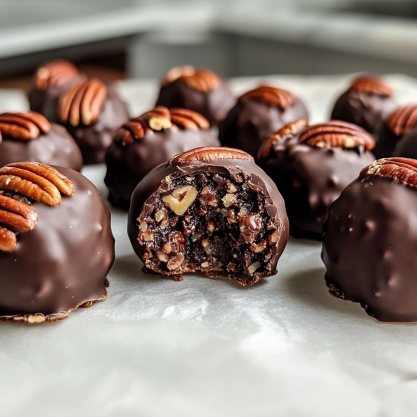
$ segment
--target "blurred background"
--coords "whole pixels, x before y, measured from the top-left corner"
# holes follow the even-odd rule
[[[235,76],[281,74],[338,74],[362,71],[379,74],[396,72],[417,76],[417,0],[188,0],[0,0],[0,88],[26,87],[35,68],[40,62],[56,58],[66,58],[73,61],[89,74],[108,80],[136,77],[149,78],[161,77],[172,66],[186,64],[209,67],[224,76]]]

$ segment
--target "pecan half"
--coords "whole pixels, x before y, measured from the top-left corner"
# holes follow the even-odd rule
[[[253,157],[245,152],[238,149],[225,147],[198,147],[185,152],[178,154],[169,160],[169,165],[177,165],[188,162],[200,161],[201,162],[211,162],[219,160],[246,160],[253,161]]]
[[[34,208],[27,204],[9,197],[0,194],[0,223],[3,225],[16,232],[27,232],[33,229],[36,225],[38,217]]]
[[[394,158],[386,158],[375,161],[371,164],[363,169],[360,174],[360,178],[378,177],[385,178],[397,183],[402,183],[412,187],[417,188],[417,160],[412,159],[396,157]]]
[[[35,85],[38,90],[45,90],[49,87],[58,86],[62,85],[69,81],[73,78],[78,74],[78,70],[71,62],[64,60],[57,60],[48,63],[40,67],[37,71],[35,75]]]
[[[363,145],[367,150],[371,150],[375,147],[375,142],[372,136],[360,127],[343,121],[329,121],[331,122],[311,126],[305,129],[299,136],[299,141],[313,147],[337,147],[349,149],[356,148]]]
[[[390,117],[388,122],[388,126],[391,131],[397,136],[402,136],[410,132],[417,124],[417,105],[409,105],[400,108],[395,111]]]
[[[277,106],[283,111],[292,106],[297,100],[295,96],[291,93],[285,90],[271,86],[266,85],[262,85],[249,91],[241,96],[238,100],[252,100],[261,101],[272,105]]]
[[[294,135],[298,133],[301,129],[305,128],[308,124],[307,120],[302,119],[297,121],[289,123],[281,128],[276,132],[271,135],[268,140],[263,143],[259,152],[259,158],[267,158],[274,143],[289,135]]]
[[[201,92],[208,92],[218,88],[220,84],[221,80],[216,74],[211,71],[207,69],[196,69],[191,66],[179,66],[171,69],[165,76],[162,81],[161,86],[163,87],[168,85],[177,80],[181,80],[189,86],[194,89]]]
[[[0,227],[0,250],[3,251],[8,252],[12,251],[16,248],[17,242],[16,234],[9,230],[1,226]]]
[[[61,97],[59,105],[59,112],[60,120],[64,123],[68,123],[75,127],[80,125],[81,123],[87,126],[96,122],[101,112],[107,96],[107,87],[103,82],[97,79],[91,79],[73,86]]]
[[[388,97],[392,95],[392,88],[381,79],[377,77],[368,76],[364,76],[358,78],[353,81],[349,89],[351,90],[355,90],[377,95],[384,97]]]
[[[37,139],[42,133],[45,134],[51,130],[51,125],[47,119],[42,115],[31,111],[26,113],[4,113],[0,114],[0,131],[3,136],[23,140],[30,140]]]

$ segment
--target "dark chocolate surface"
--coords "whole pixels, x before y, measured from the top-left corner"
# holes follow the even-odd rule
[[[51,124],[51,131],[46,134],[41,134],[39,138],[31,140],[26,140],[14,139],[4,136],[0,144],[0,165],[1,167],[10,163],[24,161],[39,162],[51,165],[55,165],[73,169],[80,172],[83,163],[81,153],[76,143],[64,127],[57,124]]]
[[[12,253],[0,252],[0,315],[31,314],[42,313],[46,315],[69,310],[84,301],[102,298],[106,293],[106,277],[113,263],[114,257],[114,242],[110,225],[110,212],[105,206],[95,186],[80,173],[64,168],[56,168],[74,183],[75,193],[70,197],[63,197],[61,204],[54,207],[35,202],[33,206],[38,214],[38,221],[34,230],[18,235],[18,245]]]
[[[417,128],[414,128],[411,132],[403,136],[396,144],[391,156],[397,156],[415,159],[417,159]]]
[[[219,138],[222,145],[237,148],[243,150],[256,158],[259,149],[264,139],[283,126],[290,122],[301,119],[308,119],[308,114],[304,104],[298,98],[294,105],[283,111],[277,106],[259,101],[246,99],[238,101],[228,114],[223,122],[219,126]]]
[[[374,154],[377,159],[392,157],[395,149],[399,143],[401,139],[401,137],[392,132],[387,123],[386,120],[377,134],[377,138],[376,145],[373,151]]]

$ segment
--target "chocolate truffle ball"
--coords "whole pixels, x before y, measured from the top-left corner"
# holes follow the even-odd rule
[[[326,268],[326,282],[330,292],[333,296],[359,303],[365,309],[366,313],[380,321],[389,322],[417,322],[417,259],[415,251],[417,244],[417,161],[404,158],[388,158],[376,161],[362,170],[358,178],[345,188],[338,199],[332,204],[324,228],[322,258]]]
[[[265,85],[257,88],[246,93],[239,98],[236,105],[232,108],[224,120],[219,127],[219,138],[222,146],[228,146],[240,149],[256,157],[263,140],[270,136],[272,133],[288,123],[301,119],[307,119],[308,115],[307,111],[303,103],[290,92],[270,86]]]
[[[38,162],[61,166],[80,171],[82,167],[82,155],[75,141],[63,127],[49,122],[45,117],[38,113],[34,112],[28,112],[26,113],[6,113],[0,114],[0,167],[12,162],[27,161]]]
[[[196,69],[191,66],[182,66],[171,69],[162,80],[159,95],[157,101],[156,106],[176,107],[189,109],[201,114],[209,121],[211,125],[217,125],[226,115],[235,102],[235,99],[227,83],[216,74],[207,69]]]
[[[43,114],[49,121],[56,121],[56,109],[60,95],[73,85],[82,81],[86,78],[84,74],[80,73],[76,67],[71,62],[64,60],[55,60],[41,65],[36,71],[32,79],[31,85],[28,93],[28,97],[31,110]]]
[[[3,272],[0,277],[0,319],[37,323],[45,321],[50,322],[66,318],[71,311],[80,307],[89,307],[95,302],[107,298],[108,283],[106,278],[114,259],[114,241],[110,226],[110,214],[93,184],[79,173],[70,169],[29,162],[21,162],[8,165],[0,169],[0,267]]]
[[[391,119],[391,127],[398,135],[399,141],[398,139],[391,156],[396,156],[417,159],[417,105],[412,105],[401,108],[392,115]]]
[[[121,99],[115,90],[113,86],[105,84],[97,79],[89,79],[72,87],[61,96],[58,108],[60,121],[76,141],[82,153],[84,164],[96,164],[104,162],[106,150],[110,145],[115,134],[121,125],[128,121],[129,117],[128,111],[126,105]]]
[[[355,79],[347,91],[340,96],[335,105],[331,114],[331,119],[344,121],[358,125],[373,135],[377,135],[379,130],[386,119],[395,109],[396,105],[392,97],[392,88],[382,80],[376,77],[372,77],[368,76]]]
[[[109,199],[114,205],[125,209],[129,208],[131,196],[137,184],[154,168],[179,153],[196,147],[207,146],[215,146],[219,145],[218,139],[211,133],[207,119],[195,112],[185,109],[168,108],[160,106],[140,116],[132,119],[120,128],[106,154],[107,173],[105,178],[105,182],[110,191]]]
[[[259,152],[259,164],[273,180],[284,198],[290,223],[290,234],[295,237],[321,240],[323,223],[326,218],[329,207],[340,194],[347,184],[356,178],[361,169],[373,161],[374,157],[370,151],[374,146],[374,139],[365,131],[357,126],[345,122],[337,121],[308,126],[306,121],[301,120],[287,125],[271,136],[262,146]]]
[[[208,277],[226,277],[244,286],[254,284],[263,278],[275,275],[277,262],[285,247],[288,236],[288,221],[283,200],[274,183],[254,162],[251,156],[240,150],[230,148],[204,147],[194,149],[177,155],[168,162],[160,165],[150,172],[139,184],[133,193],[128,220],[128,232],[133,248],[144,264],[144,270],[181,281],[183,273],[201,271]]]

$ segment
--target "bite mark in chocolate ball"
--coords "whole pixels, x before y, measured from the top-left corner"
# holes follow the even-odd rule
[[[3,137],[0,140],[0,167],[13,162],[26,161],[38,162],[61,166],[80,171],[82,167],[82,155],[75,141],[66,130],[66,129],[59,125],[50,123],[43,115],[35,112],[29,112],[25,113],[6,113],[0,114],[0,133]]]
[[[133,191],[138,183],[154,168],[162,163],[166,162],[175,155],[196,147],[207,146],[215,146],[219,145],[218,139],[209,130],[209,122],[201,115],[191,110],[174,108],[170,109],[160,106],[136,118],[132,119],[120,128],[106,154],[107,173],[105,178],[105,182],[110,191],[109,199],[114,205],[128,210]]]
[[[326,218],[329,207],[342,191],[358,174],[362,168],[374,160],[371,150],[375,143],[373,138],[364,130],[355,125],[339,121],[335,121],[309,126],[306,120],[300,120],[289,124],[280,129],[264,142],[259,152],[258,159],[260,165],[276,184],[285,201],[286,208],[290,223],[290,234],[295,237],[321,240],[323,223]]]
[[[173,68],[167,73],[162,81],[156,106],[184,108],[189,109],[201,114],[208,120],[211,125],[217,125],[226,115],[235,102],[235,99],[227,83],[216,74],[207,69],[197,69],[191,66],[183,66]]]
[[[383,124],[386,119],[395,109],[396,105],[392,97],[392,91],[391,87],[378,77],[368,76],[364,76],[354,80],[348,90],[340,96],[336,102],[331,115],[331,119],[344,121],[358,125],[376,137]]]
[[[110,214],[93,184],[80,174],[67,168],[55,167],[35,162],[21,162],[8,165],[0,169],[0,267],[2,272],[0,279],[0,320],[8,320],[31,323],[52,322],[67,318],[70,312],[80,307],[88,307],[98,301],[107,298],[108,281],[106,277],[114,260],[114,241],[110,226]]]
[[[307,119],[308,115],[307,111],[303,103],[291,93],[285,90],[270,86],[263,85],[242,95],[236,104],[230,111],[223,122],[219,126],[219,138],[222,146],[228,146],[243,150],[255,157],[263,141],[280,128],[289,123],[301,119]]]
[[[359,303],[369,315],[382,322],[417,322],[417,279],[417,260],[414,249],[417,244],[417,161],[405,158],[389,158],[376,161],[362,170],[358,178],[346,187],[339,197],[331,206],[324,228],[322,258],[326,268],[326,282],[330,293],[337,297]]]
[[[58,108],[60,121],[76,141],[82,153],[84,164],[96,164],[104,162],[106,150],[111,143],[114,135],[122,124],[126,122],[129,117],[126,105],[120,98],[113,87],[104,83],[97,79],[90,79],[72,87],[61,96]]]
[[[275,275],[277,262],[285,247],[288,236],[288,221],[283,200],[274,183],[254,162],[252,157],[243,151],[230,148],[204,147],[191,150],[175,156],[167,163],[159,165],[140,182],[133,193],[128,222],[128,232],[133,248],[144,264],[144,271],[181,280],[185,272],[202,272],[208,277],[226,277],[244,286],[254,284],[263,278]]]

